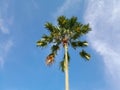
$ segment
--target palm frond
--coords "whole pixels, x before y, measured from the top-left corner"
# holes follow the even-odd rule
[[[65,68],[65,53],[63,59],[60,63],[60,67],[62,72],[64,72]],[[68,61],[68,66],[70,61],[70,56],[68,51],[67,53],[68,57],[67,55]]]
[[[70,38],[74,40],[75,40],[79,38],[80,37],[80,33],[74,33],[74,35]]]
[[[70,60],[70,55],[68,51],[67,53],[68,57],[67,55],[68,61],[69,64]]]
[[[62,60],[60,63],[60,68],[63,73],[65,69],[65,60]]]
[[[90,29],[89,24],[85,25],[84,24],[81,28],[81,33],[83,34],[87,34],[90,30],[91,32],[91,27]]]
[[[87,59],[85,60],[90,60],[90,56],[91,58],[90,54],[89,54],[85,51],[83,50],[79,53],[81,57]]]
[[[83,47],[88,46],[88,42],[86,41],[78,41],[77,43],[79,47]]]
[[[86,41],[74,41],[72,42],[71,40],[71,46],[75,49],[78,47],[84,47],[88,46],[88,42]]]
[[[69,27],[70,29],[74,27],[77,21],[77,17],[73,17],[75,16],[71,17],[71,19],[69,19]]]
[[[47,46],[47,42],[43,40],[39,40],[38,42],[37,40],[37,46],[39,47],[43,47]]]
[[[61,27],[65,27],[65,26],[67,22],[67,20],[65,16],[60,16],[59,18],[58,16],[57,22],[58,20],[58,25]]]
[[[50,34],[49,36],[44,34],[42,37],[42,40],[43,38],[46,42],[51,43],[53,40],[53,38]]]
[[[71,42],[71,45],[75,50],[77,46],[78,46],[76,42]]]
[[[51,32],[53,32],[55,27],[54,27],[52,23],[48,22],[45,24],[45,28],[46,28]]]
[[[46,59],[46,65],[50,66],[51,65],[55,62],[54,61],[55,55],[52,53],[48,55]]]
[[[54,45],[51,47],[52,53],[58,54],[57,53],[57,52],[60,48],[59,49],[59,45]]]

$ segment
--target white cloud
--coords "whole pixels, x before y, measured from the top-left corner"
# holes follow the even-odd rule
[[[10,50],[13,45],[13,41],[12,40],[8,40],[5,44],[4,42],[4,47],[3,48],[5,53],[6,53]]]
[[[0,44],[0,67],[2,67],[3,68],[5,60],[5,59],[13,45],[13,41],[12,40],[8,40],[4,42],[1,43],[3,44]]]
[[[105,69],[107,74],[107,76],[112,77],[110,82],[113,87],[113,90],[120,90],[120,86],[118,85],[120,82],[120,24],[120,0],[89,0],[88,3],[88,4],[85,17],[85,21],[90,23],[92,27],[92,31],[89,35],[89,39],[93,48],[98,52],[99,52],[102,57],[103,55],[103,61],[106,67]]]
[[[3,58],[1,56],[0,58],[0,67],[3,68],[4,62]]]
[[[8,28],[8,24],[11,24],[12,22],[11,23],[12,19],[13,18],[8,18],[9,4],[9,0],[4,0],[6,1],[1,1],[0,4],[1,2],[0,11],[0,35],[3,34],[9,34],[9,32],[10,32]]]
[[[65,2],[63,3],[64,4],[59,7],[58,8],[56,13],[54,13],[54,17],[61,15],[71,15],[76,13],[76,11],[80,9],[80,4],[81,0],[65,0]]]
[[[4,24],[2,19],[0,19],[0,31],[4,34],[9,34],[9,30],[8,29]]]
[[[0,2],[1,3],[0,10],[0,67],[4,68],[3,67],[5,62],[5,58],[6,59],[8,54],[10,50],[13,45],[13,42],[10,38],[10,27],[9,29],[10,25],[14,24],[13,23],[13,15],[12,17],[8,14],[9,8],[9,4],[10,6],[9,1],[10,0],[5,0]]]

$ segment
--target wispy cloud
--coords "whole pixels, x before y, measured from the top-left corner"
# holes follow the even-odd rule
[[[9,40],[2,42],[2,45],[0,42],[0,67],[2,67],[3,68],[5,60],[6,57],[13,45],[13,41],[9,39]]]
[[[4,0],[6,1],[0,1],[1,4],[0,9],[0,34],[9,34],[8,24],[12,23],[11,22],[10,18],[8,18],[8,14],[9,4],[9,0]]]
[[[90,23],[92,27],[92,31],[89,35],[89,39],[93,48],[102,56],[104,60],[103,61],[106,67],[105,69],[106,73],[106,79],[108,79],[107,77],[109,77],[110,81],[112,82],[110,82],[113,88],[112,90],[120,90],[120,85],[119,87],[120,79],[120,25],[119,27],[120,19],[120,1],[116,0],[89,0],[88,3],[88,7],[86,11],[85,20],[88,24],[88,22]],[[110,77],[111,77],[113,78],[110,79]]]
[[[4,24],[3,20],[1,18],[0,20],[0,32],[2,32],[4,34],[9,34],[9,30],[8,29]]]
[[[8,53],[13,45],[13,41],[9,38],[11,38],[10,33],[10,27],[9,29],[10,25],[14,24],[13,23],[13,15],[12,18],[10,18],[11,16],[8,14],[9,10],[9,0],[4,0],[6,1],[0,1],[1,4],[0,9],[0,67],[4,68],[3,67],[5,62],[5,58],[7,57]]]
[[[3,57],[0,56],[0,67],[3,68],[4,62]]]
[[[31,0],[32,3],[35,8],[38,9],[39,7],[39,6],[36,1],[37,0]]]
[[[76,11],[80,9],[80,4],[81,0],[64,0],[66,1],[62,4],[64,5],[60,5],[62,6],[58,7],[57,12],[54,13],[54,17],[61,15],[71,15],[76,13]]]

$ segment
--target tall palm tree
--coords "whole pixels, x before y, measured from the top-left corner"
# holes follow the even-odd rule
[[[68,47],[71,47],[75,49],[75,50],[80,47],[81,48],[88,46],[88,42],[86,41],[81,41],[81,38],[82,36],[87,34],[91,29],[89,26],[89,24],[84,25],[79,22],[78,23],[77,17],[66,18],[65,16],[59,16],[57,20],[58,23],[57,26],[53,25],[52,23],[48,22],[45,24],[45,28],[49,31],[49,35],[44,34],[41,39],[37,41],[37,46],[40,47],[44,47],[48,45],[49,44],[51,44],[51,53],[47,56],[46,60],[46,64],[49,65],[53,64],[56,56],[59,49],[63,47],[64,49],[64,54],[63,59],[60,63],[61,70],[64,72],[65,72],[65,90],[69,90],[69,78],[68,69],[70,58],[69,52],[68,51]],[[87,60],[91,59],[90,58],[90,54],[89,54],[83,49],[81,49],[79,54],[80,54],[81,57]]]

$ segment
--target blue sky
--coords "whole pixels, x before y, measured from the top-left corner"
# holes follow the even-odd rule
[[[92,30],[86,37],[89,43],[89,48],[88,46],[87,51],[91,53],[92,56],[91,61],[87,62],[80,58],[77,51],[70,50],[71,58],[69,74],[70,74],[70,90],[120,90],[120,85],[119,87],[120,79],[120,41],[119,43],[120,37],[120,29],[119,25],[120,21],[120,0],[50,0],[52,1],[44,0],[0,0],[0,90],[64,90],[64,73],[61,72],[59,68],[59,62],[61,59],[63,51],[60,51],[56,61],[54,65],[48,68],[45,64],[45,57],[49,52],[49,48],[41,49],[36,47],[36,41],[39,40],[42,35],[43,34],[48,32],[44,27],[45,22],[49,21],[55,24],[56,22],[56,18],[60,15],[66,15],[67,17],[76,16],[78,17],[80,22],[85,23],[90,23]]]

